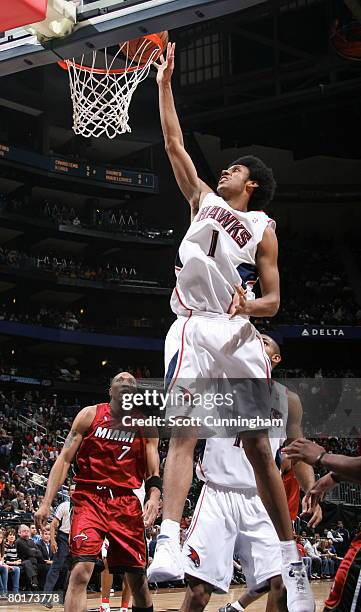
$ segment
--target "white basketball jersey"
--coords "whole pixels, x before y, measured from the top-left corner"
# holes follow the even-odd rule
[[[269,225],[275,229],[275,222],[264,213],[260,211],[241,212],[232,208],[220,197],[213,193],[209,193],[204,198],[199,211],[190,226],[179,248],[175,267],[177,279],[171,300],[171,308],[176,315],[188,315],[190,310],[203,311],[223,314],[228,312],[235,292],[234,286],[241,283],[246,290],[248,299],[254,299],[253,286],[257,281],[256,254],[258,244],[262,239],[265,228]]]
[[[200,480],[208,481],[221,486],[236,488],[256,488],[256,482],[252,466],[247,457],[239,439],[229,438],[211,438],[206,441],[203,457],[198,463],[197,468],[197,475]],[[283,419],[283,428],[269,428],[269,437],[272,451],[275,458],[278,450],[287,438],[286,429],[288,414],[288,407],[287,388],[277,382],[273,381],[272,385],[271,400],[271,418]]]

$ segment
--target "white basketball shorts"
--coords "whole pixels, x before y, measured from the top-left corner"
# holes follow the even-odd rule
[[[228,314],[222,315],[204,312],[194,312],[187,317],[179,316],[169,329],[165,344],[165,377],[167,390],[178,396],[178,391],[189,395],[192,399],[204,392],[217,394],[217,404],[218,416],[251,418],[258,417],[265,420],[270,418],[270,377],[271,373],[270,360],[266,354],[261,336],[248,319],[238,316],[231,320]],[[195,413],[205,415],[204,410],[192,411],[192,405],[167,406],[167,418],[172,414],[187,416]],[[236,431],[246,430],[246,427],[236,427]],[[219,400],[220,395],[226,398],[223,403]],[[252,427],[256,429],[268,429],[262,426]],[[219,431],[215,430],[214,435],[219,435]],[[211,414],[213,409],[208,407]]]
[[[182,552],[185,574],[198,578],[214,586],[215,591],[227,593],[233,576],[233,555],[239,558],[249,588],[255,588],[271,578],[281,574],[281,554],[279,542],[276,532],[256,490],[257,489],[234,489],[206,483],[202,489]]]

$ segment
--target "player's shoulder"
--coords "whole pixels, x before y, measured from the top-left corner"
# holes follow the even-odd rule
[[[268,216],[268,214],[264,211],[259,210],[255,210],[253,211],[248,211],[248,215],[250,219],[253,224],[260,224],[265,228],[269,228],[269,230],[275,231],[276,227],[276,224],[275,220]]]
[[[279,382],[279,380],[272,379],[272,390],[278,394],[279,395],[287,396],[288,398],[288,395],[290,392],[287,386]]]
[[[77,427],[88,428],[96,416],[98,408],[98,405],[89,405],[80,410],[75,419],[74,424],[76,421]]]
[[[302,400],[300,400],[300,396],[295,392],[289,389],[284,385],[281,385],[286,389],[287,395],[289,402],[293,403],[298,403]]]
[[[97,412],[99,404],[94,404],[96,405],[89,405],[84,407],[78,414],[78,416],[80,415],[84,416],[92,414],[96,415],[94,414]]]
[[[223,202],[223,199],[219,196],[210,188],[207,189],[209,190],[203,190],[201,194],[199,200],[199,210],[203,205],[208,204],[211,202]]]

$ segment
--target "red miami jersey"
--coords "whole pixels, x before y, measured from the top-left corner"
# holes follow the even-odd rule
[[[87,485],[92,484],[111,488],[122,487],[133,489],[140,489],[146,477],[146,441],[139,428],[123,428],[115,423],[110,411],[110,403],[97,404],[95,417],[76,454],[74,469],[75,473],[74,482],[79,485]]]

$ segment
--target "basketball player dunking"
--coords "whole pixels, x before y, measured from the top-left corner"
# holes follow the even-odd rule
[[[87,612],[86,589],[106,536],[109,542],[108,557],[109,572],[120,570],[126,573],[133,596],[133,612],[152,612],[153,608],[145,574],[147,555],[144,528],[152,525],[157,515],[161,490],[159,471],[158,438],[146,438],[138,428],[128,430],[121,425],[123,395],[134,392],[137,382],[129,373],[123,372],[113,378],[109,392],[111,402],[83,408],[76,417],[62,450],[50,473],[44,500],[36,514],[37,526],[44,525],[48,517],[51,503],[65,479],[72,461],[76,459],[75,491],[72,498],[72,515],[70,537],[70,549],[74,560],[64,606],[65,612]],[[143,510],[139,497],[143,481],[148,499]]]
[[[176,112],[171,85],[171,79],[174,67],[174,44],[168,44],[166,60],[162,55],[156,66],[159,90],[160,114],[166,149],[179,187],[190,205],[192,222],[180,246],[177,264],[177,283],[171,299],[172,308],[178,317],[168,332],[165,348],[166,375],[172,390],[178,379],[243,379],[255,398],[262,378],[265,383],[270,376],[270,364],[260,336],[249,320],[250,316],[275,316],[279,306],[279,278],[277,262],[277,240],[274,229],[274,222],[261,212],[274,196],[275,184],[272,173],[261,160],[250,156],[239,159],[222,172],[216,194],[198,176],[192,160],[185,150],[182,133]],[[282,480],[273,458],[267,432],[264,428],[253,437],[242,434],[243,449],[254,470],[259,494],[276,529],[281,544],[283,581],[287,583],[288,608],[295,612],[314,612],[314,599],[305,576],[290,581],[289,575],[296,576],[299,560]],[[198,438],[172,436],[165,467],[163,520],[153,562],[148,571],[149,580],[156,582],[181,576],[183,572],[179,541],[180,522],[185,501],[192,480],[194,447]],[[262,392],[259,400],[248,401],[251,396],[243,397],[242,417],[269,418],[269,401]],[[259,276],[263,297],[253,300],[252,287]]]

